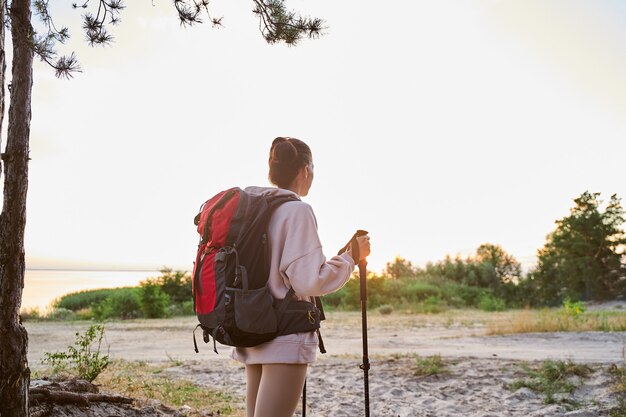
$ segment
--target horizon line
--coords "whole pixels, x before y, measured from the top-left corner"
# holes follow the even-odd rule
[[[80,272],[160,272],[162,269],[136,268],[104,268],[100,267],[94,268],[86,268],[82,267],[74,268],[59,268],[37,267],[27,267],[24,271],[57,271]],[[172,268],[172,271],[176,271],[178,269]]]

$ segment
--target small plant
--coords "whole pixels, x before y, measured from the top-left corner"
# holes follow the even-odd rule
[[[104,336],[104,325],[92,325],[86,330],[85,334],[76,333],[76,340],[74,346],[68,346],[67,352],[57,352],[53,353],[45,352],[42,362],[52,365],[54,373],[58,373],[64,371],[74,372],[79,378],[87,380],[91,382],[106,368],[109,363],[109,355],[101,355],[102,340]],[[97,344],[97,348],[93,351],[91,346]]]
[[[416,362],[414,369],[414,375],[419,376],[427,376],[438,375],[447,372],[446,367],[442,358],[440,354],[427,357],[417,357]]]
[[[553,404],[557,402],[569,402],[564,400],[557,401],[555,395],[561,393],[570,394],[576,389],[577,385],[571,381],[571,377],[576,376],[581,379],[586,377],[593,371],[588,365],[576,364],[570,361],[567,362],[547,360],[537,369],[525,368],[531,379],[517,380],[509,385],[509,389],[515,391],[523,387],[525,387],[544,395],[544,404]]]
[[[575,301],[577,302],[571,301],[568,297],[563,301],[562,311],[565,315],[569,317],[576,318],[582,315],[587,310],[582,301]]]

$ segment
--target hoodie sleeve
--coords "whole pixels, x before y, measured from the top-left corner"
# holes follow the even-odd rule
[[[333,257],[327,261],[323,253],[317,229],[317,223],[312,208],[306,203],[299,202],[290,205],[288,215],[284,218],[283,229],[283,239],[284,245],[281,256],[279,270],[282,276],[287,279],[297,295],[304,296],[319,296],[334,292],[344,286],[349,279],[354,268],[355,264],[351,256],[347,253]]]

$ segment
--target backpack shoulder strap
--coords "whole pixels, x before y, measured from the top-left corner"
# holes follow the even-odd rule
[[[301,201],[301,200],[298,196],[294,195],[280,195],[278,196],[270,196],[266,198],[269,208],[271,211],[270,213],[278,207],[283,204],[290,201]]]

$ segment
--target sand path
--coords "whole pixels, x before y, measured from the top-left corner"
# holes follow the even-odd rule
[[[612,391],[613,380],[608,371],[610,364],[623,365],[623,350],[626,345],[626,332],[537,333],[500,336],[486,336],[487,327],[480,317],[412,316],[397,315],[383,316],[373,314],[370,318],[369,341],[371,363],[370,380],[370,416],[421,417],[587,417],[609,416],[609,410],[618,404],[619,398]],[[106,324],[106,339],[112,358],[172,364],[162,373],[168,377],[189,379],[199,385],[227,390],[244,402],[245,382],[243,367],[229,358],[230,347],[218,346],[219,356],[198,337],[201,353],[193,352],[192,331],[197,321],[192,317],[160,320],[139,320]],[[363,415],[363,373],[360,369],[362,346],[359,313],[336,313],[330,315],[323,332],[329,354],[320,356],[318,362],[310,368],[308,380],[308,417],[351,417]],[[561,359],[592,364],[594,371],[571,396],[578,404],[575,408],[564,404],[545,405],[542,396],[524,388],[513,392],[507,388],[509,383],[524,376],[523,361],[540,361],[547,359]],[[63,350],[74,340],[74,334],[87,328],[90,323],[27,323],[30,339],[29,359],[31,368],[38,369],[44,352]],[[414,375],[415,355],[428,356],[440,353],[446,364],[446,372],[438,376],[422,377]]]

